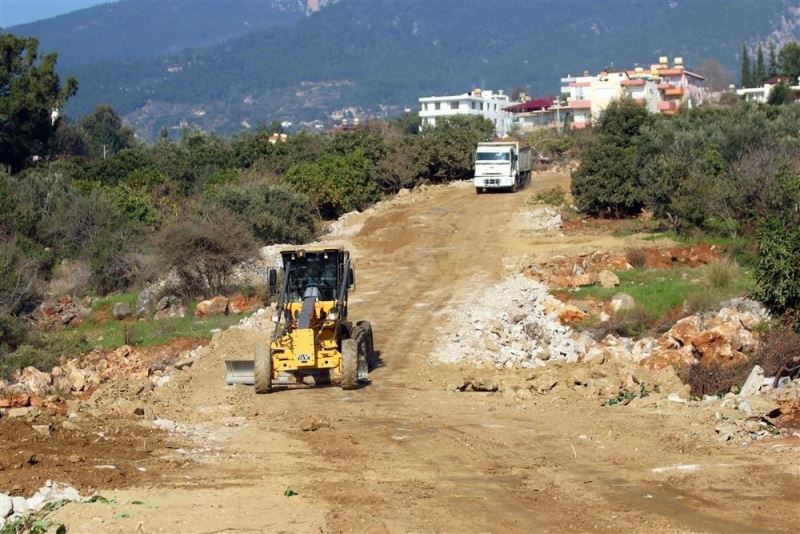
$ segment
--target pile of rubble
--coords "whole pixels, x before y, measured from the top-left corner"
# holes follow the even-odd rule
[[[8,385],[0,382],[0,409],[26,408],[24,407],[59,409],[64,395],[79,395],[90,392],[102,384],[125,377],[125,382],[132,383],[143,380],[158,381],[169,369],[178,365],[191,354],[191,350],[197,346],[197,341],[188,340],[178,345],[137,349],[126,345],[111,351],[94,350],[78,358],[71,359],[47,372],[40,371],[33,367],[26,367],[14,377],[14,383]]]
[[[49,480],[29,498],[21,496],[11,496],[0,492],[0,531],[9,524],[25,515],[40,511],[48,505],[69,501],[79,501],[83,499],[76,489],[68,485]]]
[[[572,288],[593,285],[601,282],[600,273],[632,269],[626,254],[597,251],[574,257],[555,256],[543,261],[538,260],[532,261],[523,267],[523,272],[529,276],[546,283],[553,288]],[[654,247],[641,249],[643,266],[649,268],[666,269],[678,266],[687,267],[696,267],[708,264],[719,258],[719,252],[714,245],[701,244],[693,246],[665,248]]]
[[[759,336],[756,330],[757,326],[770,318],[767,310],[757,302],[744,298],[736,298],[723,303],[720,311],[699,315],[692,315],[681,319],[668,331],[658,338],[646,337],[638,340],[610,335],[590,348],[583,359],[589,361],[600,359],[618,359],[639,364],[651,369],[659,369],[670,366],[678,370],[688,365],[696,365],[702,360],[707,364],[712,362],[724,366],[735,366],[746,362],[749,354],[756,352],[759,347]]]
[[[34,310],[30,317],[33,323],[39,328],[45,330],[66,326],[73,327],[80,326],[83,322],[92,312],[91,308],[93,301],[93,297],[87,297],[78,302],[74,301],[73,297],[67,295],[63,295],[52,301],[46,301]]]
[[[546,302],[548,295],[547,287],[523,275],[517,275],[484,290],[471,302],[453,314],[448,328],[442,331],[447,341],[435,351],[434,358],[442,362],[464,362],[483,366],[513,368],[530,368],[544,365],[544,361],[553,360],[577,361],[584,352],[586,344],[591,341],[589,337],[575,332],[561,323],[556,315],[547,313]]]

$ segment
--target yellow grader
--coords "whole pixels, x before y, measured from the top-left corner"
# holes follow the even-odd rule
[[[282,250],[282,283],[278,294],[278,270],[269,270],[269,295],[279,295],[270,342],[260,342],[255,348],[254,360],[226,360],[226,383],[254,385],[256,393],[269,393],[274,386],[308,385],[312,386],[322,383],[338,384],[344,389],[354,389],[367,380],[370,368],[375,364],[372,329],[370,323],[364,321],[353,323],[347,320],[349,291],[355,290],[355,278],[348,251],[337,248],[315,248]]]

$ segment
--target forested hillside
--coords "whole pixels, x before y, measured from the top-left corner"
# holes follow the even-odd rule
[[[117,2],[101,5],[45,20],[17,26],[10,29],[15,34],[38,37],[43,51],[59,50],[59,64],[64,67],[119,60],[123,61],[153,58],[191,48],[210,45],[251,32],[293,24],[305,16],[307,8],[306,0],[120,0]]]
[[[66,110],[72,116],[83,116],[100,103],[112,104],[140,134],[152,139],[165,126],[175,128],[184,120],[191,126],[228,134],[276,119],[297,121],[325,118],[330,111],[351,106],[370,114],[395,114],[407,106],[415,107],[418,96],[463,91],[474,86],[507,89],[525,85],[535,94],[556,94],[561,76],[607,67],[648,64],[661,55],[683,56],[690,67],[714,57],[736,73],[743,42],[783,38],[797,32],[798,6],[787,0],[651,0],[610,0],[598,3],[579,0],[495,0],[491,2],[428,0],[343,0],[336,2],[297,0],[169,1],[126,0],[20,28],[15,33],[40,35],[43,51],[58,47],[61,75],[76,75],[81,89]],[[303,16],[319,5],[327,6],[310,16]]]

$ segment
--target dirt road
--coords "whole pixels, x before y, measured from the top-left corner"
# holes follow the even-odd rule
[[[185,436],[184,463],[170,463],[157,478],[150,475],[146,486],[100,492],[116,501],[108,504],[69,504],[53,517],[68,524],[71,532],[281,532],[383,532],[682,531],[790,531],[800,525],[797,458],[756,444],[747,448],[726,446],[705,438],[710,429],[679,409],[604,407],[579,395],[551,395],[519,400],[498,394],[449,392],[444,385],[470,371],[431,364],[429,355],[450,312],[484,285],[497,282],[514,270],[517,258],[542,259],[552,255],[624,248],[632,238],[561,236],[557,231],[544,234],[527,229],[518,215],[530,193],[477,195],[469,186],[434,188],[367,216],[352,236],[338,238],[356,257],[358,288],[351,301],[350,318],[371,320],[383,365],[371,373],[372,384],[349,393],[335,388],[283,391],[259,397],[246,387],[225,387],[223,359],[249,356],[258,333],[233,329],[219,335],[214,350],[162,388],[155,409],[158,416],[178,422],[177,434]],[[536,175],[532,189],[546,189],[566,180],[561,175]]]

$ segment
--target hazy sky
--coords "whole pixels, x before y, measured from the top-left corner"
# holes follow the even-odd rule
[[[80,9],[117,0],[0,0],[0,27],[5,28],[16,25],[52,17]]]

